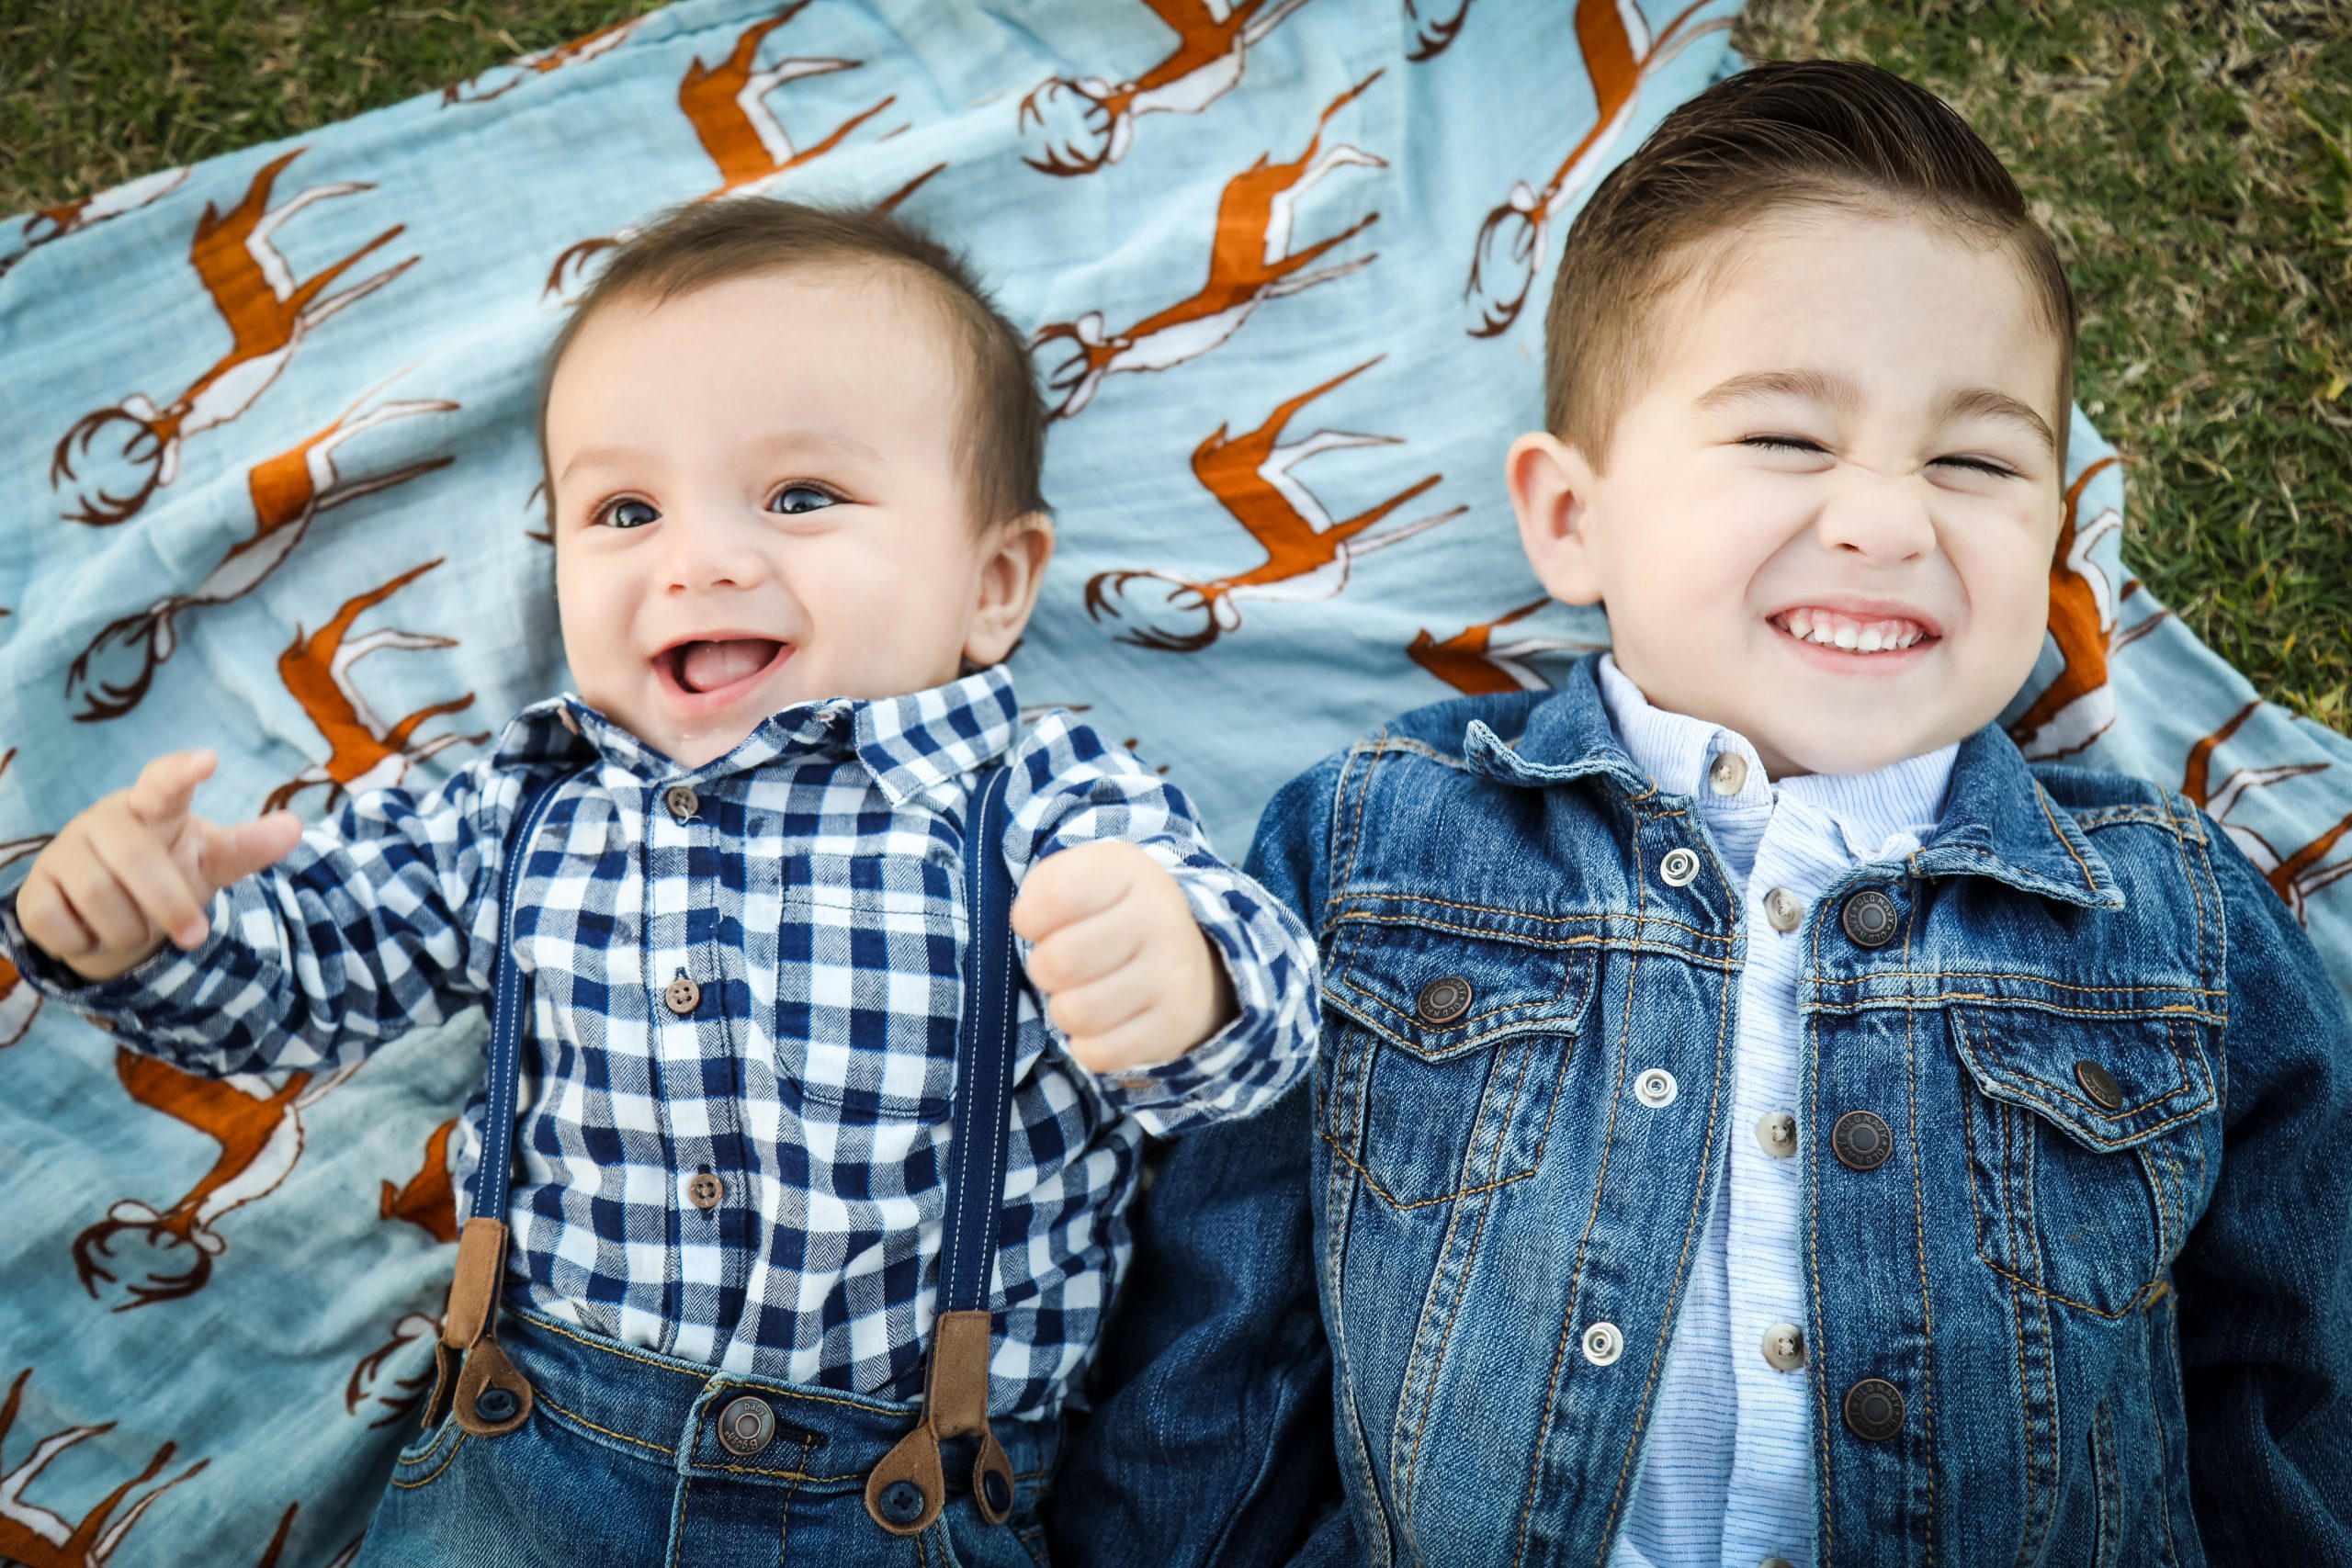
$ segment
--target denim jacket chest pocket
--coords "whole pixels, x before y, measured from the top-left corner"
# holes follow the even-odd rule
[[[2208,1023],[2187,1011],[2069,1017],[2032,1008],[1952,1006],[1945,1012],[1951,1043],[1966,1069],[1964,1137],[1978,1254],[1997,1273],[2058,1303],[2111,1319],[2144,1303],[2178,1253],[2210,1191],[2220,1145],[2219,1100]]]
[[[1381,1200],[1395,1208],[1442,1213],[1448,1201],[1532,1177],[1555,1130],[1559,1089],[1589,995],[1595,949],[1568,938],[1520,935],[1471,923],[1477,916],[1384,901],[1379,912],[1342,915],[1337,925],[1322,986],[1327,1021],[1316,1097],[1319,1133]]]

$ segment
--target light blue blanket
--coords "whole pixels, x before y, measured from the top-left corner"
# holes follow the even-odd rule
[[[1568,220],[1597,177],[1730,61],[1728,0],[1691,7],[1629,0],[1057,0],[987,9],[901,0],[774,6],[696,0],[294,141],[245,150],[0,227],[0,457],[11,522],[0,556],[0,853],[14,878],[67,818],[168,748],[221,750],[198,809],[223,820],[286,802],[315,817],[354,789],[435,784],[524,704],[564,687],[531,425],[538,355],[604,247],[651,209],[698,196],[888,198],[970,249],[1014,320],[1034,329],[1055,407],[1047,477],[1062,547],[1016,671],[1027,704],[1065,704],[1172,772],[1235,857],[1276,784],[1386,716],[1449,694],[1528,684],[1606,634],[1598,617],[1547,604],[1521,561],[1501,480],[1508,439],[1540,422],[1541,309]],[[414,1413],[452,1255],[447,1125],[481,1066],[477,1022],[398,1042],[353,1076],[202,1083],[138,1058],[1,972],[0,1555],[35,1563],[302,1565],[346,1559]],[[2267,705],[2132,580],[2120,555],[2124,491],[2114,454],[2078,415],[2051,645],[2013,719],[2028,751],[2128,770],[2193,794],[2229,829],[2352,983],[2352,743]]]

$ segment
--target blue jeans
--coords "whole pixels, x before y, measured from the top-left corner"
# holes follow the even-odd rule
[[[1054,1424],[1004,1421],[995,1430],[1016,1474],[1013,1513],[1003,1526],[987,1525],[969,1498],[973,1438],[943,1443],[948,1497],[939,1520],[912,1539],[888,1534],[867,1513],[863,1488],[869,1471],[911,1427],[915,1412],[906,1404],[730,1373],[610,1341],[509,1305],[500,1313],[500,1346],[533,1384],[534,1401],[525,1426],[494,1438],[470,1437],[448,1418],[401,1451],[355,1568],[521,1568],[561,1564],[723,1568],[735,1564],[902,1565],[906,1568],[1038,1568],[1047,1561],[1038,1511],[1058,1442]],[[744,1457],[729,1451],[717,1437],[719,1414],[748,1394],[766,1400],[774,1427],[765,1450]]]

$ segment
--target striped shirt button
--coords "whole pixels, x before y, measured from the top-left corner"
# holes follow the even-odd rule
[[[1768,1155],[1777,1158],[1792,1157],[1796,1149],[1796,1124],[1792,1115],[1785,1112],[1767,1113],[1756,1125],[1756,1137]]]
[[[1789,1559],[1776,1556],[1763,1559],[1758,1568],[1793,1568]]]
[[[1782,1371],[1794,1371],[1804,1366],[1805,1358],[1802,1330],[1795,1325],[1782,1323],[1771,1325],[1764,1333],[1762,1344],[1764,1357],[1772,1367]]]
[[[1719,755],[1710,768],[1708,775],[1710,786],[1715,794],[1722,795],[1736,795],[1744,787],[1748,771],[1746,760],[1736,752],[1725,752]]]
[[[1775,931],[1784,933],[1792,932],[1802,924],[1804,912],[1804,901],[1786,889],[1775,887],[1764,896],[1763,906],[1768,921]]]

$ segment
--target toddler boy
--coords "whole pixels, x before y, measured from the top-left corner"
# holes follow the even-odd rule
[[[125,1043],[208,1075],[330,1067],[485,1000],[500,943],[502,840],[530,785],[562,777],[521,869],[515,964],[531,978],[503,1346],[537,1394],[522,1428],[495,1436],[441,1423],[402,1455],[365,1562],[505,1561],[519,1540],[569,1561],[772,1560],[782,1542],[840,1560],[1024,1561],[1064,1393],[1088,1356],[1124,1256],[1142,1135],[1250,1112],[1302,1073],[1312,1047],[1311,952],[1288,911],[1213,855],[1184,796],[1059,709],[1023,730],[1005,659],[1034,608],[1054,535],[1038,487],[1045,421],[1023,341],[950,253],[884,216],[742,198],[684,209],[616,251],[551,348],[541,426],[561,626],[577,692],[525,709],[493,750],[426,795],[370,791],[310,829],[288,812],[226,828],[190,814],[209,753],[174,752],[70,822],[0,908],[0,946],[39,989],[108,1024]],[[986,933],[957,865],[980,777],[1008,769],[1007,863],[1030,984],[1015,1042],[1004,1182],[991,1194],[994,1338],[985,1360],[985,1405],[1019,1485],[1007,1531],[954,1498],[916,1545],[892,1540],[862,1490],[876,1442],[904,1431],[933,1335],[963,987],[958,949]],[[465,1109],[459,1190],[476,1182],[486,1103]],[[971,1474],[969,1448],[944,1466],[951,1494]]]
[[[2132,778],[2027,761],[1994,721],[2035,665],[2062,508],[2075,309],[2059,257],[1994,155],[1934,96],[1873,67],[1813,61],[1746,69],[1679,108],[1596,191],[1569,234],[1547,319],[1546,427],[1510,446],[1506,475],[1529,562],[1555,599],[1607,605],[1613,651],[1577,663],[1557,692],[1449,702],[1406,716],[1294,782],[1270,807],[1251,864],[1317,931],[1326,1020],[1311,1101],[1317,1278],[1335,1365],[1340,1467],[1368,1561],[1651,1564],[2352,1562],[2352,1089],[2345,1014],[2306,935],[2227,837],[2185,798]]]

